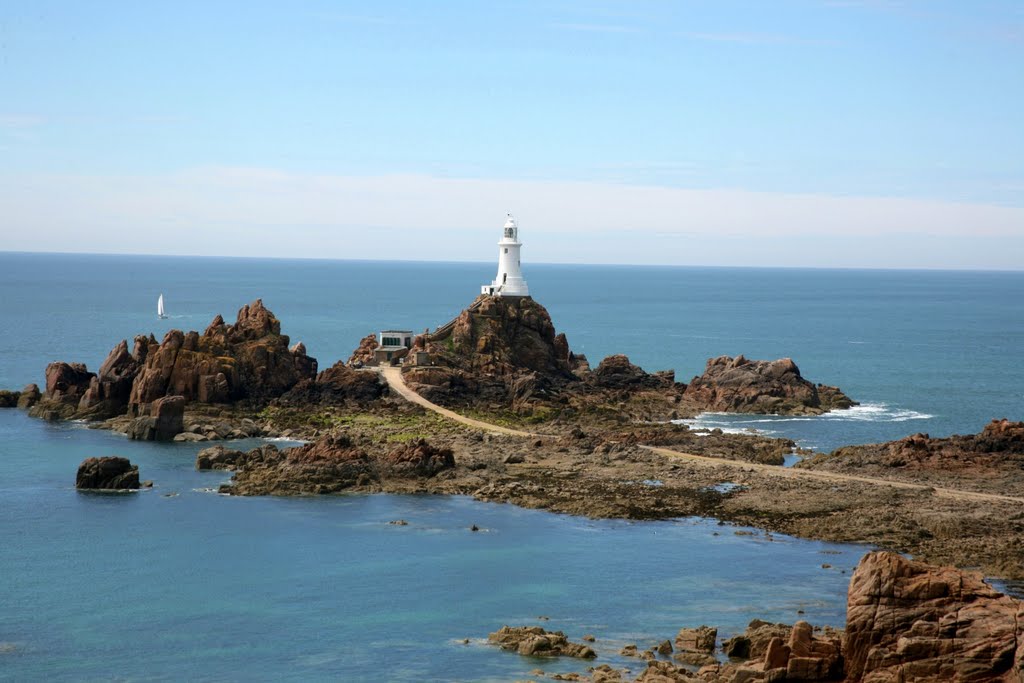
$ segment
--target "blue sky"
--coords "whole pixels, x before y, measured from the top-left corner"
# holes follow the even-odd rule
[[[886,0],[539,2],[505,0],[490,2],[289,3],[4,3],[0,8],[0,250],[33,250],[489,260],[505,211],[518,214],[529,260],[730,265],[1020,268],[1024,253],[1024,3]]]

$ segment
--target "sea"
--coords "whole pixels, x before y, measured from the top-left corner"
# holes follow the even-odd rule
[[[696,518],[649,522],[585,519],[458,497],[370,495],[292,498],[231,498],[215,493],[228,474],[193,470],[198,444],[138,443],[75,423],[45,423],[16,410],[0,410],[0,680],[181,680],[506,681],[528,678],[536,667],[553,672],[585,671],[586,662],[525,659],[486,644],[486,635],[505,624],[564,630],[574,640],[593,634],[599,662],[641,670],[641,663],[618,655],[624,644],[655,645],[684,627],[712,624],[724,635],[740,632],[752,618],[842,626],[848,576],[868,547],[801,540]],[[1024,418],[1024,272],[994,272],[529,265],[523,269],[532,293],[575,349],[596,365],[606,354],[623,353],[648,370],[674,369],[683,383],[701,372],[708,357],[743,354],[752,359],[792,357],[809,380],[839,386],[861,405],[817,418],[702,414],[690,426],[782,436],[819,451],[924,432],[934,436],[978,432],[991,418]],[[293,342],[302,341],[323,368],[348,357],[361,338],[380,329],[433,329],[457,315],[493,277],[494,264],[0,253],[0,389],[43,382],[45,364],[58,360],[85,362],[94,371],[117,341],[150,331],[159,339],[171,328],[203,330],[217,313],[230,321],[242,305],[262,297]],[[128,456],[155,487],[133,494],[88,494],[73,489],[76,467],[84,457]],[[155,318],[158,295],[165,295],[168,320]]]

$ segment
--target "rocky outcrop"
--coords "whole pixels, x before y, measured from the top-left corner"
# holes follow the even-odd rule
[[[521,406],[559,386],[579,380],[573,373],[575,358],[569,350],[564,335],[556,338],[555,329],[547,310],[534,299],[482,296],[457,317],[452,324],[431,335],[417,337],[414,347],[428,351],[435,367],[413,368],[407,371],[407,382],[421,393],[442,400],[484,399],[511,402]]]
[[[41,399],[42,395],[37,385],[33,383],[26,385],[21,391],[17,403],[17,407],[21,409],[28,409],[35,405]]]
[[[194,331],[170,330],[159,344],[153,336],[136,336],[130,354],[126,339],[119,342],[108,355],[98,374],[89,372],[84,364],[57,362],[46,367],[46,392],[36,401],[30,393],[24,402],[31,415],[48,419],[74,418],[104,419],[126,414],[141,418],[151,416],[150,404],[163,397],[180,396],[187,403],[195,402],[213,404],[247,400],[265,403],[285,393],[302,381],[316,378],[317,360],[309,356],[301,342],[289,347],[289,338],[280,333],[280,323],[259,299],[240,309],[235,323],[229,326],[218,314],[202,335]],[[135,427],[137,435],[146,433],[148,423],[144,420]],[[162,425],[158,432],[164,433],[169,430]]]
[[[46,386],[44,398],[48,400],[69,403],[76,403],[86,391],[95,374],[88,371],[84,364],[78,363],[55,362],[48,365],[45,372]]]
[[[132,421],[127,430],[127,434],[130,439],[148,441],[171,441],[177,435],[184,431],[184,418],[185,398],[180,396],[167,396],[155,400],[149,405],[150,415],[136,418]]]
[[[852,577],[848,593],[846,629],[843,646],[848,681],[1000,681],[1018,683],[1024,679],[1024,605],[986,585],[979,574],[910,561],[894,552],[872,552],[862,559]]]
[[[20,398],[20,392],[4,390],[0,390],[0,408],[12,408],[17,406]]]
[[[444,470],[454,468],[455,460],[451,449],[435,447],[424,439],[420,438],[406,443],[391,451],[378,459],[378,471],[381,476],[408,478],[412,477],[429,478],[434,476]]]
[[[234,470],[244,461],[247,456],[246,452],[227,448],[220,445],[202,449],[197,453],[195,466],[196,470]]]
[[[598,387],[608,389],[633,389],[637,388],[658,389],[671,389],[675,384],[675,371],[666,371],[650,374],[630,362],[628,357],[620,354],[607,357],[600,362],[597,368],[586,376],[589,382]],[[685,389],[685,385],[679,388]]]
[[[98,375],[92,378],[89,386],[79,402],[77,416],[95,419],[103,419],[123,414],[127,408],[133,383],[145,359],[150,345],[155,345],[155,339],[139,336],[135,338],[133,353],[129,353],[126,340],[122,340],[108,355],[99,370]]]
[[[675,639],[675,647],[679,650],[707,653],[715,652],[717,633],[717,629],[703,625],[697,628],[684,628],[679,631]]]
[[[536,626],[512,627],[505,625],[497,631],[489,634],[488,641],[500,647],[504,650],[513,651],[523,656],[544,657],[564,656],[588,659],[597,657],[595,651],[588,646],[570,642],[562,631],[548,631]]]
[[[749,360],[741,356],[734,357],[724,356],[708,360],[704,374],[694,378],[686,388],[683,399],[703,411],[795,415],[817,415],[831,410],[849,408],[857,404],[835,387],[813,384],[802,377],[796,364],[788,358],[773,361]]]
[[[286,392],[302,380],[313,377],[316,371],[316,360],[306,355],[304,345],[298,344],[289,349],[289,337],[280,333],[280,322],[263,304],[260,299],[239,309],[235,324],[227,325],[219,314],[201,336],[196,332],[169,331],[162,342],[149,349],[144,365],[134,381],[129,399],[129,411],[137,415],[145,412],[148,405],[162,396],[181,395],[187,402],[224,403],[247,399],[258,401],[270,400]]]
[[[84,364],[76,363],[55,362],[48,365],[45,372],[45,391],[38,403],[30,409],[30,415],[47,419],[69,418],[76,412],[78,404],[86,392],[95,374],[88,371]]]
[[[90,490],[117,490],[138,489],[140,485],[138,466],[133,465],[127,458],[111,456],[109,457],[91,457],[84,460],[78,468],[76,479],[76,488]]]
[[[759,659],[763,658],[771,641],[777,639],[784,641],[789,638],[793,627],[786,624],[765,622],[759,619],[754,619],[748,625],[744,633],[723,642],[723,651],[728,657],[747,659]]]
[[[312,378],[302,380],[277,400],[280,405],[310,405],[317,404],[328,405],[365,404],[378,400],[387,393],[387,387],[376,372],[358,370],[339,362]]]
[[[369,334],[361,340],[358,346],[351,355],[348,361],[348,365],[355,367],[360,367],[364,365],[371,365],[375,363],[374,352],[380,345],[375,334]]]
[[[423,440],[408,443],[381,454],[370,454],[343,435],[328,435],[312,443],[283,451],[267,446],[251,451],[243,458],[234,457],[234,465],[237,471],[230,485],[224,487],[225,492],[241,495],[292,495],[337,493],[353,487],[366,486],[385,479],[416,479],[429,478],[455,466],[454,457],[450,449],[435,447]]]

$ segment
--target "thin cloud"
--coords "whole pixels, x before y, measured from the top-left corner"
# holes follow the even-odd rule
[[[33,115],[11,114],[0,114],[0,127],[4,128],[17,129],[29,128],[41,125],[45,123],[45,118]]]
[[[478,261],[491,258],[492,232],[511,209],[530,238],[531,262],[852,267],[998,268],[1019,270],[1024,260],[1024,207],[918,199],[760,192],[728,189],[704,190],[596,182],[442,178],[424,175],[339,176],[289,172],[266,168],[206,167],[168,174],[111,176],[0,174],[0,214],[12,229],[2,245],[5,250],[294,257]],[[138,237],[125,243],[125,233]]]
[[[680,35],[692,40],[751,45],[836,45],[837,41],[822,39],[812,39],[780,34],[737,32],[688,32]]]
[[[635,27],[620,25],[577,23],[553,23],[548,26],[553,29],[580,32],[605,33],[630,34],[640,33],[639,29]]]

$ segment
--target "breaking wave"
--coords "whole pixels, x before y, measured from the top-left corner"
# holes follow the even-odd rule
[[[864,422],[891,423],[932,419],[935,415],[889,405],[883,402],[867,403],[847,409],[834,411],[818,416],[788,416],[752,415],[710,412],[700,414],[696,418],[676,420],[672,422],[686,425],[692,429],[721,429],[724,433],[741,434],[753,432],[764,435],[778,434],[779,430],[771,429],[771,425],[781,426],[787,423],[805,423],[815,421]]]

